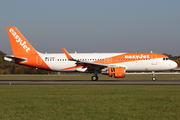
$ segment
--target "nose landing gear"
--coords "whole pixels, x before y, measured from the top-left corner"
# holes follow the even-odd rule
[[[152,71],[152,80],[155,81],[156,80],[155,73],[156,72]]]

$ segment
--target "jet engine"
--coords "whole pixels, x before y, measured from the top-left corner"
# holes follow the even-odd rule
[[[111,77],[117,78],[121,78],[125,77],[125,73],[126,71],[124,67],[109,67],[111,68],[107,68],[103,69],[101,73],[103,74],[107,74]]]

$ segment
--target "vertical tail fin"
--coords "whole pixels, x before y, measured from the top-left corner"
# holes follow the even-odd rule
[[[20,56],[30,54],[37,54],[37,52],[26,39],[19,31],[16,27],[7,27],[7,29],[11,45],[14,57],[15,56]]]
[[[8,61],[15,61],[15,63],[19,64],[33,67],[38,68],[49,70],[51,70],[50,68],[41,57],[39,54],[39,52],[37,52],[25,38],[18,30],[16,27],[7,27],[7,29],[11,45],[13,53],[14,56],[7,56],[5,59]]]

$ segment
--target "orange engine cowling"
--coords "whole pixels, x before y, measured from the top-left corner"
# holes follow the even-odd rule
[[[117,78],[121,78],[125,77],[125,68],[123,67],[112,67],[110,68],[109,69],[109,76],[112,77]]]

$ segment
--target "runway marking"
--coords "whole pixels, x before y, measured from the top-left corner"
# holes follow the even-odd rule
[[[164,81],[146,81],[148,80],[144,81],[115,81],[110,80],[108,81],[109,80],[101,81],[95,81],[79,80],[0,80],[0,85],[180,85],[180,80],[176,81],[169,81],[171,80],[167,81],[168,80]]]

